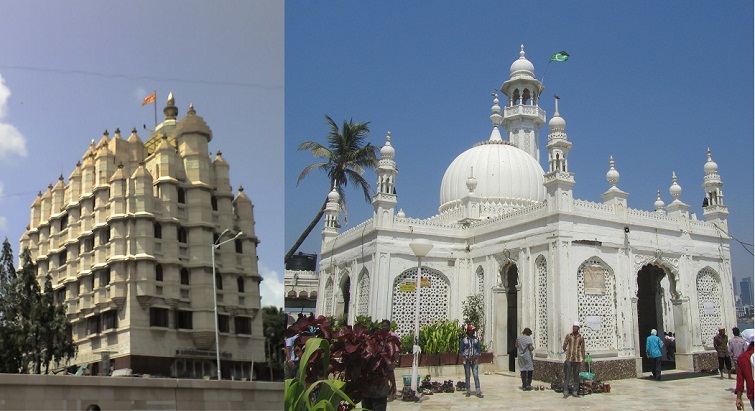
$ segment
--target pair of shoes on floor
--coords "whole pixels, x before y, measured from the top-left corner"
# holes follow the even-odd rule
[[[465,397],[470,397],[471,395],[471,393],[470,392],[466,392],[465,395]]]

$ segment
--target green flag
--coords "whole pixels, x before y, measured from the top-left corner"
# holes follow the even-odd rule
[[[551,58],[550,61],[559,61],[559,62],[568,60],[569,56],[569,54],[565,51],[559,51],[561,52],[554,53]]]

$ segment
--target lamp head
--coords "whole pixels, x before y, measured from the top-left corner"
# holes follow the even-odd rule
[[[413,239],[409,245],[416,257],[425,257],[433,247],[433,244],[429,240],[425,239]]]

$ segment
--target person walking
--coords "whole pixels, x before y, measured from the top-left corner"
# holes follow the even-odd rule
[[[579,374],[581,366],[585,358],[585,344],[583,336],[579,332],[580,326],[580,322],[574,322],[572,328],[572,333],[566,335],[562,347],[565,353],[566,357],[564,364],[563,398],[568,398],[571,390],[571,396],[578,397],[579,379]]]
[[[749,400],[751,407],[755,409],[754,398],[753,375],[753,368],[755,368],[755,358],[753,355],[753,334],[749,334],[745,339],[748,344],[747,350],[745,351],[736,358],[737,366],[739,370],[737,374],[735,391],[736,397],[735,405],[738,410],[742,410],[743,408],[742,394],[746,387],[746,395]]]
[[[731,374],[731,370],[732,366],[731,359],[729,356],[728,343],[728,338],[725,333],[725,327],[721,326],[718,331],[718,333],[713,339],[713,345],[717,353],[718,358],[720,379],[723,379],[723,373],[724,365],[727,369],[728,373],[728,378],[732,380]]]
[[[531,386],[534,367],[533,353],[534,349],[532,338],[531,339],[532,332],[530,328],[524,328],[522,335],[517,338],[515,344],[522,382],[522,389],[526,391],[532,390],[532,386]]]
[[[738,367],[737,361],[738,357],[748,348],[748,342],[740,335],[740,331],[738,327],[733,327],[732,330],[733,335],[732,339],[728,343],[728,349],[730,357],[732,360],[732,365],[736,375]]]
[[[470,385],[470,373],[472,373],[474,379],[476,391],[476,396],[480,398],[484,397],[481,390],[478,371],[478,360],[481,353],[481,348],[479,339],[475,335],[475,327],[470,324],[467,328],[467,335],[461,339],[460,346],[460,354],[462,358],[465,372],[466,388],[466,397],[471,396]]]
[[[657,381],[661,381],[662,350],[663,346],[662,340],[657,335],[657,330],[652,328],[651,334],[646,340],[646,357],[651,360],[653,378]]]

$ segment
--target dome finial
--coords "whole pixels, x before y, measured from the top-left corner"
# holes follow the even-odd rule
[[[606,175],[606,177],[607,181],[612,185],[611,189],[616,188],[616,184],[618,183],[620,176],[619,172],[615,169],[615,163],[613,158],[611,154],[609,161],[610,168]]]
[[[526,58],[525,57],[524,45],[522,43],[520,46],[520,58],[522,59]]]
[[[175,105],[175,100],[172,91],[170,91],[166,103],[166,105],[163,110],[166,120],[175,120],[178,114],[178,110]]]
[[[491,136],[490,140],[502,140],[500,136],[500,132],[496,133],[497,128],[502,124],[501,108],[499,104],[498,94],[494,91],[491,95],[494,99],[493,101],[493,105],[491,108],[492,114],[489,119],[492,121],[494,128],[493,134]]]
[[[657,212],[658,211],[662,211],[662,210],[665,206],[665,204],[661,198],[660,191],[661,190],[657,190],[657,198],[655,202],[654,201],[654,206]]]
[[[669,192],[674,199],[674,203],[675,202],[679,201],[679,198],[682,192],[682,189],[680,185],[678,185],[677,181],[677,177],[674,170],[673,172],[672,170],[672,184],[669,189]]]
[[[559,117],[560,115],[558,109],[558,105],[560,98],[558,95],[554,95],[555,102],[555,106],[554,117]]]

